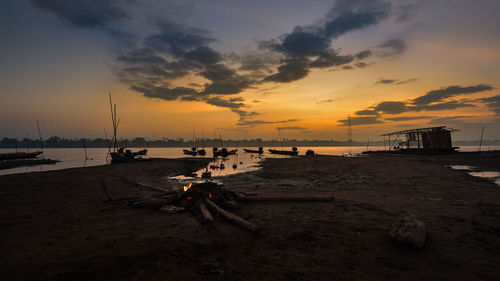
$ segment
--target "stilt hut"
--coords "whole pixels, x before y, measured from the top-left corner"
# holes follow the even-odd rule
[[[440,126],[438,127],[420,128],[393,132],[381,135],[388,138],[389,146],[389,150],[396,150],[401,152],[418,153],[443,153],[455,151],[458,147],[453,147],[452,142],[451,133],[459,130],[448,128],[445,126]]]

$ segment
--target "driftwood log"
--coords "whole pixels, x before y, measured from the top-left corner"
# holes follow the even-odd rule
[[[214,220],[212,216],[208,210],[204,202],[202,201],[200,201],[198,205],[198,207],[201,213],[205,220],[212,222],[214,221]]]
[[[334,201],[336,197],[332,196],[240,196],[240,201],[244,201],[248,202],[257,201]]]
[[[220,214],[228,220],[250,231],[255,233],[260,232],[261,229],[257,226],[225,210],[221,208],[211,201],[209,199],[205,198],[207,205],[219,214]]]

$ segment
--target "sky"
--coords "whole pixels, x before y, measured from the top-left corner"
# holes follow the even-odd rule
[[[120,117],[119,137],[174,138],[191,138],[194,127],[197,137],[212,137],[215,131],[224,138],[277,138],[277,126],[285,138],[346,140],[349,120],[351,124],[353,139],[360,141],[382,139],[381,134],[406,129],[444,125],[457,129],[454,140],[474,140],[479,138],[483,126],[486,139],[500,139],[500,18],[497,14],[500,4],[498,0],[331,0],[276,0],[272,1],[206,0],[78,0],[2,0],[0,8],[0,137],[37,137],[37,119],[45,136],[78,137],[103,137],[111,132],[108,93],[112,93]]]

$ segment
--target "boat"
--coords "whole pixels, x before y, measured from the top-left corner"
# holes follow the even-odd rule
[[[252,149],[248,149],[244,148],[243,150],[247,153],[253,153],[262,154],[264,153],[263,148],[264,147],[259,147],[259,149],[257,150]]]
[[[291,151],[287,150],[281,150],[273,149],[269,149],[269,152],[272,154],[287,155],[296,156],[298,155],[298,151],[296,147],[293,147]]]
[[[213,150],[213,156],[215,157],[220,156],[225,157],[230,155],[234,155],[236,154],[238,150],[237,149],[231,150],[226,149],[228,148],[223,148],[219,150],[217,149],[219,148],[214,147]]]
[[[116,108],[116,104],[113,105],[111,96],[110,92],[109,97],[110,105],[112,121],[113,131],[113,136],[111,140],[111,143],[109,147],[109,154],[111,157],[111,163],[122,163],[138,161],[149,160],[146,158],[141,157],[146,155],[148,150],[144,149],[134,152],[129,149],[125,149],[125,147],[118,148],[117,131],[119,120],[117,117]],[[113,152],[111,152],[111,148],[113,148]]]
[[[195,148],[197,147],[192,147],[191,150],[185,149],[183,149],[183,153],[187,155],[196,156],[198,153],[197,149]]]
[[[111,159],[111,163],[121,163],[132,162],[142,160],[146,160],[145,158],[141,158],[141,156],[146,155],[147,151],[146,149],[136,152],[132,152],[132,151],[128,149],[121,148],[116,151],[110,153]]]
[[[289,150],[285,150],[283,140],[281,136],[279,125],[278,124],[277,128],[279,139],[281,143],[282,148],[281,150],[277,149],[269,149],[269,151],[271,154],[288,155],[293,156],[297,156],[298,154],[298,152],[297,147],[293,147],[291,151]]]
[[[43,152],[39,151],[36,151],[34,152],[23,152],[5,153],[1,153],[0,156],[0,160],[9,160],[26,159],[35,158]]]

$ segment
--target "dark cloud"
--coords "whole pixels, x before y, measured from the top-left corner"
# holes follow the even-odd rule
[[[124,20],[130,17],[123,8],[123,5],[133,1],[129,0],[118,1],[116,0],[81,0],[77,1],[57,0],[30,0],[35,7],[45,12],[53,14],[62,20],[72,25],[84,28],[103,28]]]
[[[414,78],[410,78],[412,79],[409,79],[401,81],[396,82],[397,85],[405,84],[418,81],[418,79]]]
[[[252,127],[256,125],[276,124],[282,123],[286,123],[298,121],[298,119],[291,119],[279,121],[274,121],[256,120],[250,120],[243,118],[244,119],[240,119],[237,124],[239,126],[250,126]]]
[[[398,122],[403,121],[419,120],[422,119],[429,119],[433,117],[425,116],[403,116],[401,117],[397,117],[385,118],[385,120]]]
[[[401,39],[394,38],[396,39],[389,39],[384,42],[377,47],[381,50],[378,53],[379,56],[384,57],[397,55],[403,53],[406,49],[407,47],[405,42]]]
[[[286,127],[281,127],[278,129],[283,130],[301,130],[299,131],[307,130],[307,128],[300,126],[284,126]]]
[[[389,15],[391,8],[391,3],[387,1],[373,0],[338,0],[333,8],[329,12],[325,21],[325,27],[324,25],[325,34],[330,38],[336,38],[348,32],[361,29],[378,23]]]
[[[476,105],[467,102],[451,100],[451,101],[444,102],[440,103],[436,103],[428,105],[408,106],[409,110],[414,111],[419,111],[423,110],[430,111],[451,110],[459,108],[469,107],[473,107]]]
[[[485,103],[491,110],[497,114],[500,114],[500,95],[497,95],[495,96],[490,97],[486,98],[482,98],[478,100]]]
[[[380,114],[394,115],[406,112],[433,111],[439,111],[452,110],[460,108],[475,107],[479,103],[484,103],[495,113],[500,114],[500,95],[487,98],[455,100],[448,98],[462,94],[468,94],[491,90],[494,87],[484,84],[477,84],[479,85],[460,87],[462,86],[451,86],[444,88],[430,91],[423,95],[413,100],[405,101],[384,101],[380,102],[374,106],[356,112],[355,114],[362,117],[366,115],[373,119],[363,119],[359,122],[377,122]],[[397,122],[433,118],[428,116],[402,116],[398,117],[387,117],[383,120]],[[453,119],[457,119],[466,118],[466,116],[457,116],[446,119],[440,119],[436,118],[430,121],[435,123],[451,121]],[[395,79],[381,79],[380,81],[390,84],[397,83]],[[404,80],[406,81],[415,80],[415,79]],[[346,121],[345,119],[338,122]]]
[[[363,68],[369,66],[369,64],[362,62],[358,62],[360,63],[355,63],[355,66],[359,68]]]
[[[354,69],[352,66],[348,65],[347,66],[343,66],[342,69],[346,70],[350,70]]]
[[[391,84],[398,85],[405,84],[417,81],[419,80],[414,78],[410,79],[404,80],[401,81],[397,79],[389,79],[381,78],[374,84]]]
[[[374,84],[391,84],[396,82],[398,80],[394,79],[387,79],[381,78]]]
[[[361,116],[369,116],[378,115],[377,111],[373,110],[372,110],[366,109],[368,110],[362,110],[355,112],[356,115]]]
[[[426,105],[434,102],[438,102],[451,97],[462,94],[469,94],[476,93],[484,91],[488,91],[494,89],[492,86],[485,84],[478,84],[478,85],[462,87],[460,86],[451,86],[437,90],[430,91],[424,95],[413,100],[414,105]]]
[[[335,5],[328,13],[325,19],[320,24],[305,26],[296,26],[291,33],[286,34],[277,39],[273,39],[259,42],[259,48],[280,54],[284,57],[281,64],[277,69],[278,72],[267,77],[262,81],[286,82],[290,82],[301,79],[307,76],[311,68],[327,68],[341,66],[345,69],[352,69],[352,66],[344,66],[350,63],[355,59],[360,60],[369,57],[372,53],[369,49],[353,55],[342,55],[331,47],[332,40],[340,36],[349,32],[365,28],[378,23],[389,15],[391,8],[390,2],[381,0],[358,0],[354,1],[342,0],[338,0]],[[362,67],[367,66],[361,64],[357,67]]]
[[[298,80],[307,76],[309,72],[308,63],[306,60],[300,59],[293,59],[288,61],[284,64],[280,65],[278,68],[278,72],[265,78],[264,81],[283,82],[289,82],[293,81]]]
[[[387,114],[397,114],[402,113],[408,110],[407,106],[405,102],[395,101],[385,101],[378,103],[374,108],[375,111]]]
[[[373,54],[371,50],[364,50],[366,51],[362,51],[354,55],[355,58],[359,60],[361,60],[369,57]]]
[[[364,116],[360,117],[351,117],[350,120],[351,126],[361,125],[380,124],[385,123],[381,120],[379,120],[377,116]],[[342,123],[338,126],[348,126],[349,122],[349,119],[342,119],[344,120],[338,120],[338,122]]]

